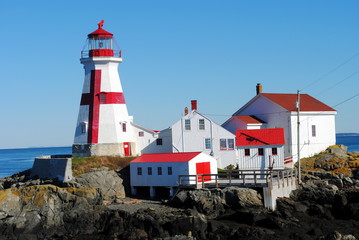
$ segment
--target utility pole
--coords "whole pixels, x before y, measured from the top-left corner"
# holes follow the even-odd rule
[[[297,147],[298,165],[298,179],[299,185],[301,182],[301,170],[300,153],[300,90],[297,90],[297,100],[296,104],[297,114]]]

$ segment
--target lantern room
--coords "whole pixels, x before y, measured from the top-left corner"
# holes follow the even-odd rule
[[[87,44],[85,44],[84,49],[81,54],[82,59],[83,58],[90,57],[121,57],[121,52],[117,46],[114,39],[113,38],[113,34],[103,29],[104,20],[100,20],[102,21],[98,24],[98,29],[92,33],[88,34]]]

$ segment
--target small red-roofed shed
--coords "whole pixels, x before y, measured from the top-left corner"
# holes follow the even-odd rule
[[[283,147],[285,143],[284,134],[284,128],[273,128],[271,129],[264,129],[242,130],[236,130],[236,144],[238,152],[239,160],[239,169],[279,169],[284,168],[284,149]]]
[[[144,154],[130,162],[131,184],[132,194],[136,194],[136,188],[141,187],[150,187],[150,196],[152,197],[156,195],[156,188],[170,187],[170,195],[173,195],[173,188],[178,186],[178,176],[181,175],[217,174],[217,163],[216,159],[202,152],[185,152],[181,153],[164,153]],[[201,176],[198,181],[199,182],[203,181],[202,180]]]

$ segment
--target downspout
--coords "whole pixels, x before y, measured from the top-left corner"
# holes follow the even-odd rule
[[[183,124],[184,118],[182,118],[181,123],[181,130],[182,144],[182,152],[184,152],[184,137]]]

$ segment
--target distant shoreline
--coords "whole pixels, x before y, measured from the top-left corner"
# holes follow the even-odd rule
[[[337,133],[336,136],[359,136],[359,133]]]

